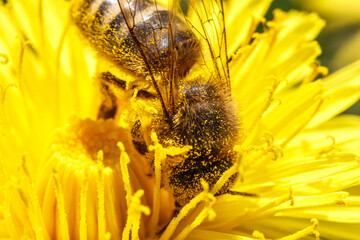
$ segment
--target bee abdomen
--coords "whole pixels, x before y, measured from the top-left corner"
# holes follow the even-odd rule
[[[175,56],[171,48],[171,44],[174,43],[175,51],[179,51],[175,69],[179,69],[179,75],[184,75],[192,66],[199,55],[200,48],[197,40],[185,23],[178,18],[171,18],[170,14],[164,6],[156,5],[153,1],[147,0],[131,0],[129,1],[121,0],[121,9],[117,0],[78,0],[81,1],[73,6],[72,16],[76,24],[93,46],[103,56],[120,67],[136,75],[145,76],[149,74],[148,66],[156,73],[168,71],[171,63],[170,58]],[[170,40],[170,24],[176,31],[173,37],[174,41]],[[174,19],[172,23],[169,23],[170,19]]]
[[[167,174],[169,179],[167,187],[172,190],[178,205],[182,206],[189,202],[194,197],[202,191],[203,189],[200,179],[206,181],[211,189],[225,172],[228,169],[233,166],[235,159],[235,153],[230,151],[226,155],[222,155],[221,158],[214,158],[213,156],[203,155],[185,158],[184,162],[168,170]],[[237,174],[233,174],[230,178],[216,194],[219,195],[226,193],[228,189],[234,182],[236,180]]]
[[[90,42],[94,48],[98,50],[99,53],[112,62],[132,71],[134,68],[133,63],[140,61],[137,49],[125,22],[125,17],[128,17],[128,22],[133,23],[133,19],[130,19],[127,15],[131,16],[135,14],[135,9],[140,8],[143,12],[149,6],[148,1],[130,1],[128,5],[125,0],[122,6],[126,16],[122,14],[120,7],[117,1],[109,0],[88,0],[73,6],[72,16],[76,24],[83,34]]]
[[[169,165],[164,164],[166,171],[164,171],[167,178],[166,186],[174,195],[178,205],[183,206],[202,191],[201,179],[206,181],[211,189],[230,167],[234,165],[237,156],[233,149],[238,137],[239,125],[237,113],[236,109],[229,93],[212,81],[208,82],[195,81],[193,82],[188,82],[180,91],[179,105],[177,107],[178,111],[172,116],[172,121],[167,128],[161,127],[167,124],[161,123],[156,126],[156,130],[165,145],[168,139],[175,141],[175,145],[189,145],[193,148],[183,157],[183,161],[179,162],[174,167],[169,160]],[[233,174],[230,178],[216,194],[218,195],[226,193],[237,178],[237,174]]]

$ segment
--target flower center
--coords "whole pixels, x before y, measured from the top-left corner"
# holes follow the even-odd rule
[[[120,150],[116,143],[123,142],[125,146],[131,147],[131,138],[127,130],[116,125],[113,119],[93,121],[89,119],[74,119],[72,123],[67,125],[66,127],[58,132],[57,137],[52,146],[54,151],[68,157],[74,161],[81,160],[79,161],[84,161],[85,159],[96,162],[98,159],[98,154],[100,150],[103,152],[103,165],[106,167],[112,167],[119,162],[120,154]]]
[[[59,235],[67,236],[71,239],[84,238],[105,238],[109,235],[120,237],[126,225],[131,224],[131,229],[138,229],[132,234],[139,234],[140,238],[146,236],[146,230],[145,226],[149,220],[148,214],[153,200],[152,191],[154,184],[153,178],[148,176],[149,172],[145,158],[137,152],[133,146],[131,137],[128,129],[118,126],[114,120],[102,120],[80,119],[74,118],[65,127],[58,130],[52,143],[50,151],[39,180],[38,190],[40,203],[46,227],[51,239]],[[134,206],[141,206],[144,210],[139,211],[135,214],[133,210]],[[134,219],[131,223],[127,223],[127,219]],[[140,223],[145,224],[141,228]]]

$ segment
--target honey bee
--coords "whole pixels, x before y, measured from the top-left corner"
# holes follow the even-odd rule
[[[205,180],[211,188],[217,181],[236,161],[236,155],[233,148],[239,136],[239,121],[236,106],[233,101],[230,92],[230,85],[226,54],[219,68],[216,56],[212,56],[215,71],[210,74],[200,74],[195,77],[189,77],[187,73],[197,64],[204,55],[201,47],[201,43],[195,35],[189,22],[185,22],[173,11],[151,0],[80,0],[72,7],[72,17],[75,23],[82,33],[101,56],[116,67],[137,79],[144,80],[150,83],[151,88],[140,88],[137,93],[137,97],[146,99],[158,106],[159,111],[152,114],[150,123],[145,123],[138,119],[133,122],[131,133],[135,148],[149,159],[150,164],[153,164],[153,158],[147,148],[151,143],[150,136],[152,132],[156,133],[161,144],[166,147],[171,146],[192,146],[186,154],[173,158],[168,156],[162,166],[162,185],[174,196],[178,206],[183,206],[202,191],[201,179]],[[114,86],[125,91],[130,90],[126,81],[118,77],[113,71],[103,71],[99,75],[104,95],[104,99],[99,108],[98,117],[105,119],[115,117],[119,105],[116,94],[111,90]],[[215,194],[219,195],[227,193],[238,175],[234,174],[222,188]],[[211,0],[216,2],[222,7],[221,0]],[[211,51],[211,43],[207,41]]]

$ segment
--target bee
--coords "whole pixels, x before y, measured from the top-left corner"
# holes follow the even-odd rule
[[[164,147],[175,146],[191,146],[191,150],[183,155],[174,157],[168,156],[162,165],[162,184],[175,198],[177,206],[183,206],[202,191],[201,179],[205,180],[211,188],[228,169],[234,165],[237,157],[233,148],[239,137],[240,126],[236,106],[233,101],[230,92],[230,84],[226,52],[219,64],[209,40],[208,42],[214,66],[209,73],[188,76],[188,72],[196,65],[201,66],[201,58],[204,59],[201,42],[194,33],[191,24],[183,20],[168,8],[150,0],[80,0],[72,8],[72,17],[79,30],[88,40],[100,56],[122,71],[137,80],[149,83],[150,87],[144,87],[134,84],[130,87],[127,81],[120,78],[114,71],[104,71],[99,74],[104,99],[99,108],[98,117],[103,119],[114,118],[119,106],[113,87],[127,91],[138,88],[136,97],[150,101],[159,110],[151,115],[151,121],[146,123],[139,118],[133,121],[131,132],[135,148],[149,159],[150,165],[153,164],[153,156],[148,152],[148,147],[151,143],[150,136],[152,132],[156,133],[160,142]],[[229,192],[237,176],[235,173],[216,194],[221,195]],[[221,1],[212,0],[222,7]]]

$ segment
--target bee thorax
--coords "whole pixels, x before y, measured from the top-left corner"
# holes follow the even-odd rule
[[[193,153],[197,155],[202,154],[218,154],[222,151],[224,152],[231,150],[237,137],[239,127],[237,121],[238,119],[231,97],[218,87],[208,83],[202,83],[198,84],[190,84],[185,86],[183,90],[183,96],[179,104],[178,111],[174,114],[171,129],[173,136],[178,140],[181,145],[191,145],[193,148]]]

